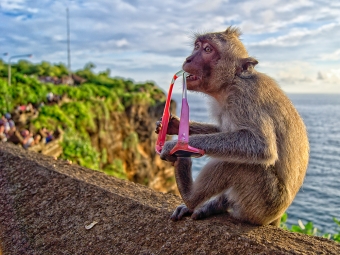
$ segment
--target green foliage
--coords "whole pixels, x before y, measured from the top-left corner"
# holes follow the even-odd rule
[[[127,107],[138,104],[155,104],[155,99],[159,100],[161,94],[161,90],[151,83],[134,85],[131,80],[116,79],[108,77],[108,71],[99,75],[85,76],[87,78],[92,77],[93,82],[88,82],[78,87],[74,87],[65,85],[61,85],[45,84],[40,82],[35,75],[43,74],[48,68],[48,70],[55,68],[51,64],[44,62],[36,67],[26,61],[19,61],[18,68],[26,73],[36,71],[33,76],[17,72],[12,72],[12,79],[11,86],[8,88],[6,79],[1,79],[0,86],[0,90],[7,97],[2,97],[0,101],[0,112],[11,111],[15,106],[29,103],[36,104],[47,101],[46,95],[50,92],[56,95],[64,96],[72,100],[81,101],[86,101],[98,99],[102,100],[105,105],[105,114],[107,115],[108,111],[123,111]],[[60,73],[65,73],[66,69],[64,70],[59,64]],[[42,69],[45,71],[38,71]],[[162,94],[164,99],[164,94]]]
[[[332,239],[335,241],[340,243],[340,221],[338,220],[334,217],[333,216],[333,221],[335,222],[337,226],[336,225],[335,231],[337,231],[337,233],[335,234],[333,234]]]
[[[33,120],[33,124],[36,129],[39,129],[43,127],[54,130],[57,127],[61,127],[65,129],[72,129],[76,128],[74,123],[66,113],[57,105],[52,105],[48,106],[45,106],[40,109],[39,117]]]
[[[36,78],[23,75],[19,73],[15,73],[17,74],[14,74],[13,79],[15,79],[9,89],[9,92],[11,96],[11,101],[13,105],[27,104],[30,103],[34,104],[37,103],[42,102],[45,98],[48,92],[48,87],[46,86],[42,86],[42,85]]]
[[[19,60],[17,64],[12,67],[15,68],[16,68],[16,72],[20,72],[22,74],[31,74],[33,70],[33,66],[29,61],[25,60]]]
[[[101,152],[101,164],[106,164],[107,162],[107,150],[104,148]]]
[[[62,158],[70,160],[82,166],[96,170],[99,170],[100,155],[91,144],[91,140],[87,137],[83,137],[74,131],[66,131],[64,135],[64,140],[63,138],[62,145],[63,151]]]
[[[107,103],[104,101],[99,99],[89,100],[88,104],[91,109],[91,110],[96,117],[101,119],[103,122],[104,118],[105,120],[109,120],[110,114],[110,110]]]
[[[138,134],[136,132],[132,132],[126,137],[125,138],[123,142],[123,149],[125,150],[130,149],[128,150],[132,151],[136,153],[134,154],[137,160],[138,158],[139,160],[140,156],[138,149],[138,145],[139,141]]]
[[[153,83],[151,82],[146,82],[148,83],[140,84],[136,84],[134,88],[134,91],[139,92],[147,92],[147,95],[148,93],[150,99],[162,101],[166,101],[165,100],[164,92]]]
[[[288,230],[288,228],[286,223],[288,218],[288,214],[285,212],[282,216],[280,222],[280,228],[285,229],[283,230]]]
[[[298,225],[292,225],[290,229],[288,228],[286,224],[288,217],[287,213],[283,213],[285,214],[281,217],[281,221],[280,226],[281,228],[289,231],[294,232],[310,235],[314,236],[318,236],[326,238],[331,239],[337,242],[340,242],[340,221],[335,218],[333,218],[333,220],[337,225],[336,229],[334,229],[338,232],[335,234],[323,233],[315,227],[314,226],[313,222],[308,221],[305,225],[301,220],[298,220]]]
[[[62,105],[61,107],[57,107],[67,116],[68,119],[73,125],[80,133],[85,133],[87,129],[88,130],[94,130],[95,128],[94,117],[90,109],[91,105],[86,102],[72,101]]]
[[[137,151],[137,146],[139,141],[138,136],[139,135],[135,132],[132,132],[124,139],[123,144],[123,148],[124,150],[129,149],[131,149]]]
[[[8,106],[9,100],[9,94],[8,89],[7,82],[3,81],[5,80],[0,79],[0,95],[1,93],[0,100],[0,115],[2,115],[8,111],[9,104]]]
[[[132,80],[117,77],[112,79],[109,68],[95,75],[93,70],[96,66],[92,63],[86,64],[83,70],[79,70],[75,73],[87,81],[79,86],[58,85],[40,82],[39,77],[47,76],[60,78],[69,74],[65,64],[54,64],[44,61],[38,64],[34,64],[22,59],[11,65],[11,87],[7,84],[8,65],[0,59],[0,93],[5,96],[0,96],[0,114],[7,112],[13,112],[16,106],[32,103],[36,106],[40,105],[38,117],[29,121],[35,131],[45,127],[50,130],[54,130],[58,127],[65,131],[62,143],[63,151],[62,158],[70,160],[80,165],[90,168],[103,171],[110,175],[126,179],[123,163],[120,159],[115,159],[112,164],[108,163],[106,150],[99,152],[91,145],[90,134],[98,132],[96,123],[109,120],[111,112],[122,112],[128,107],[138,104],[152,104],[165,99],[164,93],[151,82],[135,85]],[[131,132],[123,142],[123,149],[135,150],[137,158],[139,156],[137,146],[139,141],[137,133]],[[47,94],[51,92],[63,98],[58,104],[47,104]],[[103,136],[104,132],[98,135]]]
[[[298,220],[298,225],[292,225],[291,230],[292,232],[296,232],[305,234],[310,235],[314,235],[314,236],[318,234],[319,232],[317,228],[316,228],[312,222],[307,222],[307,224],[303,224],[301,220]]]
[[[59,78],[65,75],[68,75],[68,71],[67,67],[63,64],[62,63],[56,64],[52,64],[48,62],[44,61],[39,64],[34,64],[26,60],[20,60],[16,63],[11,63],[11,73],[13,74],[18,73],[28,75],[44,76],[59,77]],[[0,61],[0,76],[3,77],[7,77],[8,73],[8,65],[6,64],[2,61]]]
[[[82,77],[91,82],[91,80],[92,82],[94,78],[95,80],[95,75],[92,70],[96,66],[92,63],[90,62],[86,64],[85,65],[83,70],[79,70],[75,73],[78,75]]]
[[[3,60],[0,59],[0,77],[7,77],[8,75],[8,68],[7,64],[4,63]]]

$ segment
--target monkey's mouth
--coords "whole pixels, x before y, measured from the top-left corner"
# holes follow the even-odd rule
[[[187,81],[194,81],[202,79],[201,78],[201,77],[190,74],[186,77]]]

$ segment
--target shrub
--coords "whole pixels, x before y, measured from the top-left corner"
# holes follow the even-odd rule
[[[67,159],[80,165],[95,170],[99,170],[99,165],[100,159],[99,154],[91,144],[89,137],[83,137],[73,131],[66,131],[62,143],[63,153],[61,158]]]
[[[314,226],[313,222],[308,221],[305,225],[301,220],[298,220],[298,225],[292,225],[290,229],[287,227],[286,222],[288,218],[288,217],[287,213],[283,213],[285,214],[281,217],[281,220],[280,227],[286,230],[293,232],[301,233],[314,236],[318,236],[326,238],[331,239],[337,242],[340,242],[340,221],[333,217],[333,221],[338,225],[335,229],[338,233],[335,234],[323,233],[315,227]]]

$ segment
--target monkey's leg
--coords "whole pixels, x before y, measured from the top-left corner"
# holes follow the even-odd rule
[[[182,206],[174,213],[174,217],[181,219],[182,215],[186,215],[192,212],[192,219],[201,219],[214,214],[218,214],[228,212],[234,217],[242,220],[247,218],[243,217],[242,211],[240,206],[237,202],[238,190],[243,190],[243,187],[237,188],[244,183],[253,183],[254,172],[252,175],[237,164],[227,162],[217,159],[212,159],[202,168],[194,183],[192,179],[191,166],[191,158],[178,158],[175,164],[175,175],[178,188],[186,207]],[[245,179],[238,185],[239,180],[243,176]],[[244,172],[240,177],[239,172]],[[257,202],[257,197],[253,200]],[[257,180],[260,178],[254,178]]]
[[[270,225],[272,225],[278,227],[280,226],[281,220],[281,215],[280,217],[270,223]]]
[[[192,189],[193,183],[191,171],[192,161],[191,163],[191,158],[177,158],[177,160],[174,164],[175,168],[175,176],[177,185],[182,198],[186,204],[187,200],[188,202],[188,196],[189,198]],[[183,205],[178,206],[171,216],[170,218],[175,221],[180,220],[185,216],[191,215],[193,211],[193,209],[189,209],[185,204],[181,204]]]
[[[196,220],[205,218],[211,215],[218,214],[225,212],[227,212],[229,206],[228,203],[227,197],[223,194],[211,198],[202,205],[195,209],[191,217],[192,219]]]
[[[196,207],[197,204],[193,201],[191,201],[191,196],[193,192],[193,183],[192,174],[191,170],[192,164],[191,158],[187,158],[179,157],[174,164],[175,168],[175,175],[177,186],[183,200],[188,208],[192,210]]]
[[[225,190],[225,183],[217,180],[216,176],[208,174],[210,171],[216,167],[214,163],[207,164],[201,171],[195,183],[192,178],[191,167],[192,165],[191,158],[178,158],[174,165],[175,167],[175,174],[177,186],[183,200],[186,206],[189,210],[187,211],[192,213],[197,206],[203,202]],[[208,188],[210,184],[213,184],[213,187]],[[182,208],[177,209],[180,210],[187,210]],[[204,177],[199,176],[203,174]]]
[[[174,165],[175,165],[175,176],[177,185],[182,198],[184,202],[188,209],[192,211],[200,204],[219,194],[224,190],[227,189],[226,184],[226,178],[221,179],[222,175],[218,172],[223,172],[220,166],[220,162],[211,160],[201,171],[195,182],[193,182],[191,169],[192,163],[190,158],[177,158],[177,160]]]

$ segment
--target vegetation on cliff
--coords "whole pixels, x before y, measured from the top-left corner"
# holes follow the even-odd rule
[[[0,115],[10,112],[14,112],[17,106],[31,104],[40,111],[37,117],[28,121],[27,128],[37,131],[44,127],[50,130],[61,129],[65,131],[62,144],[63,150],[61,157],[81,165],[92,169],[104,171],[108,174],[122,178],[126,178],[122,170],[123,164],[118,157],[108,164],[107,160],[106,151],[98,151],[91,143],[90,135],[99,132],[97,122],[110,119],[110,112],[122,112],[132,105],[152,105],[165,99],[163,92],[151,82],[135,84],[130,80],[121,78],[111,78],[108,70],[96,74],[92,71],[95,66],[91,63],[86,64],[83,70],[79,70],[72,75],[82,83],[75,86],[62,84],[69,76],[67,68],[62,64],[52,64],[45,62],[34,64],[21,59],[18,63],[12,64],[11,86],[7,85],[8,65],[0,60],[0,91],[1,95],[0,100]],[[58,103],[49,103],[47,96],[49,92],[58,97]],[[137,139],[132,131],[127,138],[128,143],[133,138]]]

